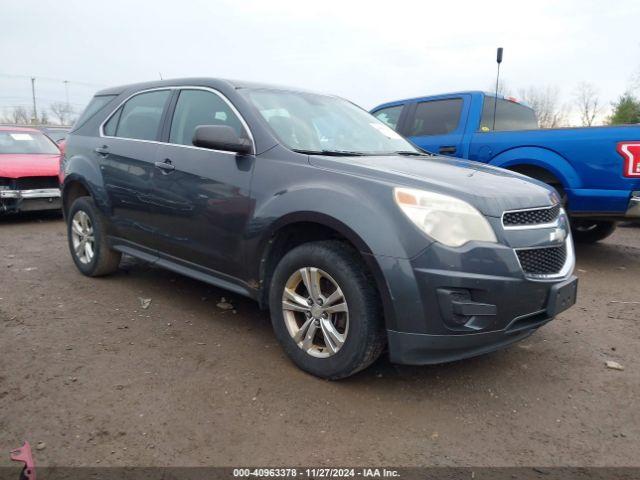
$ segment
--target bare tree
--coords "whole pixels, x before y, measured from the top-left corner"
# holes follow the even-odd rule
[[[25,107],[21,106],[16,106],[11,109],[7,115],[5,115],[4,119],[7,123],[20,124],[26,124],[30,123],[30,115]]]
[[[556,128],[567,124],[567,107],[560,104],[559,99],[559,89],[554,86],[538,87],[533,86],[519,91],[519,95],[536,113],[541,128]]]
[[[577,86],[575,94],[575,103],[579,111],[583,127],[584,126],[592,126],[602,107],[599,100],[598,91],[594,85],[586,82],[582,82]]]
[[[54,114],[58,121],[62,125],[68,125],[70,121],[72,115],[75,113],[73,109],[68,103],[62,102],[55,102],[50,105],[50,111]]]
[[[41,112],[39,122],[42,125],[47,125],[49,124],[49,120],[48,113],[46,109],[42,109]]]
[[[497,93],[502,96],[507,97],[511,95],[511,90],[507,83],[504,80],[500,79],[498,83],[498,89]],[[487,91],[490,92],[494,93],[496,90],[496,86],[495,82],[492,83],[488,85]]]

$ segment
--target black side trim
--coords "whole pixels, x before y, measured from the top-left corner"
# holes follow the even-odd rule
[[[134,243],[115,237],[110,237],[109,240],[112,247],[115,250],[180,274],[241,295],[257,300],[259,296],[259,290],[250,287],[244,282],[238,279],[210,269],[205,269],[197,265],[179,259],[158,254],[158,252],[141,247]]]

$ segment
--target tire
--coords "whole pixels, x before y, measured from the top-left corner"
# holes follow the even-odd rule
[[[276,267],[270,284],[269,301],[272,325],[279,342],[292,361],[301,369],[316,376],[327,379],[339,379],[347,377],[367,367],[377,359],[384,349],[386,341],[381,305],[376,287],[363,262],[355,250],[340,241],[320,241],[301,245],[292,250],[283,257]],[[320,279],[315,285],[320,285],[320,298],[327,302],[322,305],[317,301],[311,306],[307,305],[311,296],[306,285],[313,285],[312,277]],[[288,306],[293,304],[295,308],[308,309],[309,313],[285,309],[283,302],[286,287],[297,295],[297,302],[287,295]],[[298,334],[298,340],[294,339],[294,330]],[[307,340],[310,332],[314,340]],[[306,283],[303,271],[308,275]],[[311,322],[305,330],[305,325],[307,321]],[[347,312],[341,311],[345,304]]]
[[[74,201],[69,210],[67,217],[67,226],[68,244],[73,261],[80,272],[86,276],[95,277],[110,274],[117,270],[121,259],[121,253],[111,249],[107,243],[106,228],[106,223],[91,197],[80,197]],[[89,243],[91,248],[83,247],[76,248],[84,237],[86,237],[85,245]],[[83,235],[78,234],[79,229]]]
[[[611,235],[615,230],[617,226],[617,223],[613,221],[599,221],[583,219],[571,219],[572,235],[575,242],[580,243],[595,243]]]

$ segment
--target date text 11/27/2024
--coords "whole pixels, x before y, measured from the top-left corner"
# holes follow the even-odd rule
[[[233,477],[239,478],[248,477],[278,477],[285,478],[290,477],[313,478],[355,478],[359,477],[366,478],[389,478],[398,477],[401,475],[397,470],[385,468],[251,468],[241,469],[233,469]]]

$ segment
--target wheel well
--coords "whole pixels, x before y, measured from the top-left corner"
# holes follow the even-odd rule
[[[63,207],[65,215],[68,211],[70,207],[77,198],[85,196],[90,196],[90,193],[82,183],[77,181],[74,181],[67,185],[65,188],[63,199],[64,202]]]
[[[312,222],[297,222],[283,227],[274,233],[270,239],[261,260],[260,269],[260,279],[261,291],[259,299],[260,304],[263,308],[268,306],[268,298],[271,279],[274,271],[277,265],[283,256],[292,249],[305,243],[324,240],[338,240],[348,245],[361,256],[357,247],[348,239],[338,231],[328,226]],[[363,258],[363,267],[368,269],[369,273],[372,273]]]
[[[544,168],[538,166],[532,165],[515,165],[507,167],[508,169],[522,174],[533,178],[548,184],[553,185],[563,186],[563,183],[552,173],[548,170]]]

